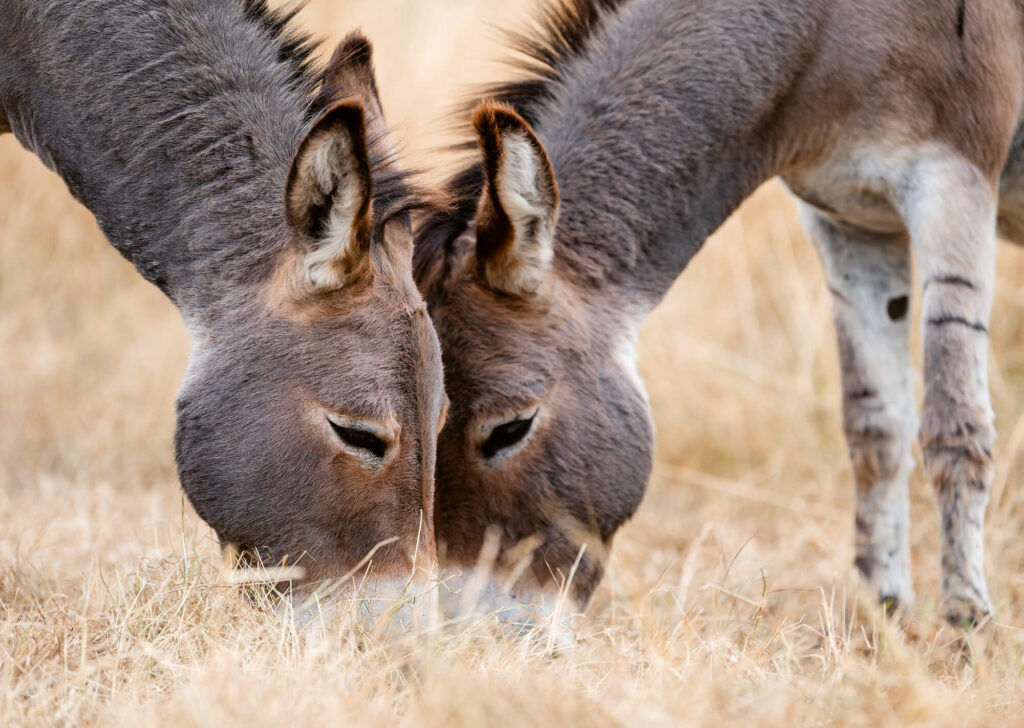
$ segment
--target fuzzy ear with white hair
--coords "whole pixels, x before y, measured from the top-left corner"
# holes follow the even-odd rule
[[[327,99],[354,97],[362,100],[365,105],[367,133],[368,138],[379,142],[386,140],[387,132],[375,74],[372,43],[359,31],[349,34],[338,44],[324,73],[320,95]]]
[[[472,121],[482,149],[485,187],[477,212],[476,225],[478,274],[491,287],[512,295],[527,296],[537,292],[549,271],[553,257],[553,243],[559,208],[559,192],[552,165],[544,148],[527,122],[508,106],[485,101],[475,111]]]
[[[302,276],[312,289],[326,292],[343,287],[352,277],[365,270],[369,260],[372,218],[372,183],[363,102],[356,98],[347,98],[336,103],[320,117],[302,142],[292,164],[286,187],[286,217],[300,245]]]

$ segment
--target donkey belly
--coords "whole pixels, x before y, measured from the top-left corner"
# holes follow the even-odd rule
[[[829,161],[819,166],[784,175],[782,180],[794,195],[822,212],[835,222],[869,233],[889,235],[902,234],[905,230],[902,219],[888,192],[910,168],[909,151],[905,154],[897,153],[887,160],[880,156],[861,156]],[[998,229],[1001,238],[1018,245],[1024,245],[1024,126],[1018,132],[1000,179]]]
[[[1018,128],[1005,165],[1001,174],[999,196],[999,236],[1018,245],[1024,245],[1024,122]]]
[[[906,173],[907,166],[911,163],[911,155],[905,154],[886,155],[870,148],[852,152],[836,154],[814,166],[784,174],[782,179],[789,189],[801,200],[819,210],[836,223],[874,234],[893,235],[904,232],[904,225],[890,192],[896,181]]]

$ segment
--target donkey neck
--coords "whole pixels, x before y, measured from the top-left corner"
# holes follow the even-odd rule
[[[85,3],[74,0],[1,0],[5,27],[0,30],[0,116],[21,142],[63,178],[73,195],[93,212],[108,240],[148,279],[163,289],[182,309],[204,309],[232,289],[262,277],[287,236],[281,203],[288,164],[304,129],[308,104],[298,60],[282,57],[283,39],[267,24],[274,21],[258,3],[235,0],[187,0],[171,3]]]
[[[537,131],[548,150],[561,185],[562,203],[555,254],[582,277],[608,282],[635,302],[638,297],[653,308],[709,236],[757,186],[778,172],[782,152],[769,133],[773,112],[792,85],[811,44],[813,21],[803,3],[754,3],[729,0],[633,0],[624,4],[592,39],[589,48],[565,68],[538,118]]]

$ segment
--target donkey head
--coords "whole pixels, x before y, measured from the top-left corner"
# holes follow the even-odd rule
[[[342,576],[372,553],[376,573],[405,580],[415,560],[429,571],[435,562],[432,510],[436,438],[445,409],[439,344],[411,275],[411,235],[407,214],[393,214],[380,187],[396,182],[374,172],[390,154],[373,85],[368,42],[358,37],[347,40],[335,56],[323,92],[343,99],[329,105],[301,141],[292,161],[279,214],[283,239],[267,274],[223,296],[216,317],[195,331],[192,362],[179,398],[176,449],[182,483],[198,513],[215,528],[221,541],[271,565],[283,562],[304,568],[307,582]]]
[[[601,556],[616,529],[634,511],[649,475],[652,435],[646,400],[632,364],[633,323],[612,290],[584,284],[559,246],[560,193],[551,161],[529,124],[508,107],[486,102],[475,111],[474,125],[482,151],[482,191],[475,203],[475,219],[459,236],[448,232],[443,255],[431,253],[429,222],[417,244],[417,272],[441,341],[451,412],[439,440],[436,513],[439,548],[446,550],[450,564],[473,565],[488,530],[498,527],[505,550],[498,568],[510,573],[525,564],[523,543],[535,545],[530,568],[513,593],[552,586],[568,575],[583,545],[588,549],[574,576],[574,595],[584,603],[602,574]]]

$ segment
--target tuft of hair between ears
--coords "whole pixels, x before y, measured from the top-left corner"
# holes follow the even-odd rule
[[[269,0],[239,0],[245,18],[259,27],[278,46],[278,60],[289,65],[294,83],[308,99],[306,118],[309,129],[332,106],[350,94],[330,79],[337,59],[325,65],[316,59],[319,40],[297,27],[296,18],[310,0],[288,0],[279,7],[272,9]],[[412,215],[419,211],[440,209],[446,206],[444,198],[428,189],[418,181],[421,176],[420,171],[403,169],[399,162],[398,153],[387,142],[385,133],[370,135],[367,140],[373,184],[373,215],[370,233],[371,245],[382,244],[387,230],[396,221],[410,227]],[[338,48],[346,54],[345,63],[372,65],[372,44],[360,34],[350,34]]]
[[[569,64],[587,52],[592,40],[603,28],[606,19],[629,0],[560,0],[544,10],[539,20],[531,30],[507,33],[509,48],[520,56],[507,64],[517,70],[517,77],[507,82],[486,86],[479,90],[453,112],[454,127],[464,129],[464,119],[485,99],[508,106],[532,126],[536,124],[542,110]],[[443,203],[422,208],[417,227],[414,261],[416,280],[423,281],[438,269],[438,259],[451,254],[453,242],[473,223],[486,181],[484,165],[474,157],[474,161],[465,165],[446,182]],[[452,145],[454,151],[478,153],[477,138],[467,138]]]

